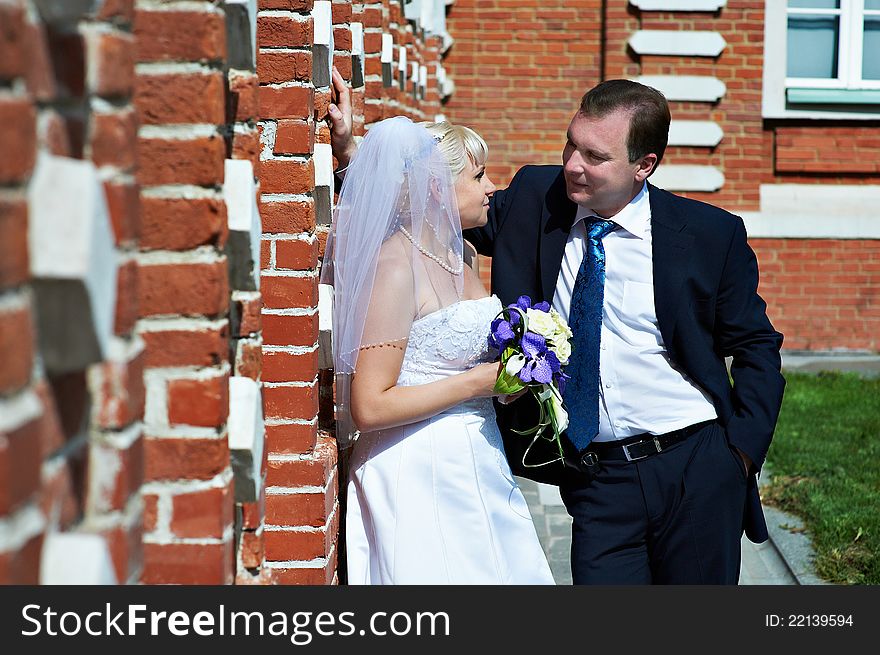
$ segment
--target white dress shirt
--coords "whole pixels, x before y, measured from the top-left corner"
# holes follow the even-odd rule
[[[602,239],[606,255],[606,276],[601,333],[600,360],[599,441],[611,441],[643,433],[661,434],[718,417],[709,396],[671,363],[659,329],[654,302],[651,215],[647,184],[636,197],[616,215],[608,218],[621,226]],[[552,305],[567,322],[574,283],[585,253],[587,238],[585,219],[595,215],[591,210],[579,206],[566,246]]]

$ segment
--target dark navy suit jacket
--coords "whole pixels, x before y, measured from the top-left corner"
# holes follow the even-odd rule
[[[749,245],[741,218],[709,204],[687,199],[649,185],[653,255],[655,307],[660,332],[672,363],[710,395],[729,442],[749,455],[754,465],[749,478],[744,528],[751,541],[766,541],[767,533],[755,476],[763,464],[776,425],[785,383],[780,371],[782,335],[774,330],[766,314],[766,304],[757,293],[758,273],[756,258]],[[527,166],[519,170],[507,189],[496,192],[491,202],[488,225],[464,233],[480,254],[492,257],[491,289],[506,305],[525,293],[534,300],[552,301],[564,251],[577,208],[567,197],[561,166]],[[535,468],[522,468],[521,459],[526,438],[510,432],[509,427],[534,425],[535,403],[520,401],[505,406],[495,403],[511,467],[517,475],[553,484],[561,484],[571,472],[560,464]],[[725,360],[732,357],[729,376]]]

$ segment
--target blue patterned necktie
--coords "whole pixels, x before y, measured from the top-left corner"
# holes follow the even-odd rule
[[[569,413],[568,438],[581,453],[598,434],[599,418],[599,352],[602,320],[605,276],[605,254],[602,238],[618,227],[614,222],[601,219],[587,225],[588,238],[585,255],[575,280],[569,312],[569,325],[573,332],[572,354],[565,372],[572,377],[566,384],[564,397]]]

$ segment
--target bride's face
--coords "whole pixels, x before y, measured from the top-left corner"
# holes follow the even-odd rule
[[[489,198],[495,192],[496,188],[485,172],[485,166],[477,166],[468,159],[466,165],[457,178],[454,186],[459,210],[462,229],[467,229],[481,226],[486,224],[488,215]]]

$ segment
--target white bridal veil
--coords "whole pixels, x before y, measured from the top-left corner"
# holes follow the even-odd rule
[[[335,211],[322,269],[322,281],[334,286],[333,321],[333,344],[336,381],[337,437],[344,447],[354,432],[350,414],[351,377],[356,371],[359,353],[365,348],[392,347],[405,348],[413,321],[461,300],[463,288],[463,256],[461,228],[450,169],[433,136],[426,129],[402,117],[383,120],[371,128],[348,167]]]

